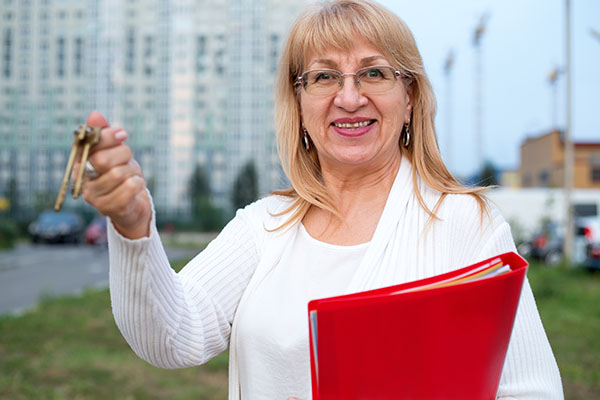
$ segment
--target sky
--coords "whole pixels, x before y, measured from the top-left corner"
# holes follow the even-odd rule
[[[481,40],[482,74],[482,93],[483,157],[502,169],[518,169],[520,162],[520,146],[526,138],[546,133],[553,127],[553,92],[547,78],[554,67],[564,68],[566,61],[566,11],[565,0],[410,0],[378,0],[401,17],[413,32],[436,94],[438,107],[436,122],[440,150],[450,170],[458,176],[468,176],[478,171],[478,159],[476,141],[476,54],[473,44],[474,31],[483,15],[487,15],[486,30]],[[591,29],[600,32],[600,0],[571,0],[572,137],[575,142],[600,142],[600,40],[591,34]],[[559,128],[564,128],[566,120],[566,77],[564,73],[558,77],[556,89],[558,110],[555,120]],[[444,74],[444,63],[451,49],[454,53],[454,65],[449,78]]]

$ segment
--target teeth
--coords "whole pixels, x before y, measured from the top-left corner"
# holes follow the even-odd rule
[[[335,126],[339,128],[351,129],[355,129],[369,125],[371,121],[360,121],[362,122],[350,123],[334,123]]]

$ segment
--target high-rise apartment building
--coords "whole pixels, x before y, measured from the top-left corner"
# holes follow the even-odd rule
[[[273,106],[273,85],[279,55],[290,23],[305,4],[276,0],[0,0],[0,193],[7,190],[11,178],[16,179],[22,205],[30,206],[55,195],[63,173],[74,131],[90,111],[96,109],[105,114],[112,124],[124,127],[130,133],[128,139],[150,185],[156,207],[163,210],[186,212],[189,208],[188,181],[196,165],[201,164],[209,175],[215,201],[227,205],[232,184],[240,168],[249,160],[255,160],[262,194],[281,186],[282,176],[274,145]]]

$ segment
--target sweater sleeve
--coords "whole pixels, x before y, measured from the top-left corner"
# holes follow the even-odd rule
[[[178,273],[171,268],[158,234],[153,212],[150,237],[134,240],[130,240],[120,235],[109,220],[108,226],[110,271],[109,278],[111,302],[115,321],[123,336],[137,355],[155,366],[166,368],[180,368],[201,364],[228,348],[231,325],[237,305],[256,267],[258,260],[257,234],[244,211],[238,211],[236,216],[210,244]]]
[[[505,400],[510,399],[564,399],[561,380],[557,364],[541,321],[529,282],[525,279],[511,338],[508,349],[498,391],[497,398]],[[495,229],[481,250],[478,259],[485,259],[507,251],[516,251],[508,223],[500,217],[495,219]]]

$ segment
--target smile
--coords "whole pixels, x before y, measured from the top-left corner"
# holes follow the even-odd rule
[[[335,127],[343,129],[356,129],[370,125],[376,121],[374,120],[366,120],[364,121],[352,123],[332,123]]]
[[[376,121],[375,119],[362,119],[358,121],[340,121],[332,122],[331,125],[334,131],[340,135],[348,137],[357,137],[361,136],[365,134],[371,130]]]

